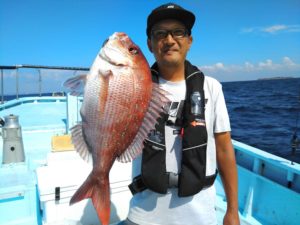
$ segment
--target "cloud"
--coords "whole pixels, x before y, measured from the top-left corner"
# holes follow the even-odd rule
[[[270,33],[274,33],[285,30],[289,30],[289,27],[285,25],[276,25],[268,27],[262,29],[263,32]]]
[[[80,73],[79,71],[75,71],[59,70],[51,70],[44,69],[40,70],[43,78],[46,79],[56,81],[63,81],[72,76],[75,76],[79,74]]]
[[[266,27],[250,27],[241,29],[241,33],[259,33],[276,34],[286,32],[286,33],[299,32],[300,32],[300,24],[292,25],[276,24],[278,25],[274,25]]]
[[[283,62],[285,65],[292,66],[297,66],[297,64],[292,61],[289,57],[285,57],[283,58]]]
[[[23,79],[38,80],[39,78],[39,72],[41,75],[42,79],[44,79],[56,81],[61,81],[65,80],[69,77],[74,76],[80,74],[80,71],[74,71],[58,70],[38,69],[29,69],[25,68],[27,69],[9,70],[4,70],[3,74],[5,78],[10,79],[16,79],[16,75],[18,74],[19,75],[19,79]]]
[[[203,65],[198,67],[209,75],[215,76],[222,75],[226,74],[231,76],[236,75],[248,76],[253,74],[258,75],[262,75],[262,76],[266,75],[275,76],[291,76],[291,74],[296,74],[294,75],[299,76],[300,72],[300,64],[296,63],[290,57],[286,56],[282,58],[281,62],[276,63],[269,59],[255,63],[247,61],[242,64],[234,64],[228,65],[222,62],[218,62],[212,65]],[[235,77],[231,79],[236,79]]]
[[[11,79],[15,79],[16,75],[16,70],[3,70],[3,76],[6,78]]]
[[[267,59],[267,60],[263,62],[259,62],[258,65],[258,67],[256,68],[261,69],[275,69],[275,65],[274,65],[272,60],[271,59]]]
[[[85,73],[84,72],[78,71],[55,70],[41,69],[33,69],[24,68],[16,70],[3,70],[4,84],[5,84],[4,89],[4,95],[12,94],[16,94],[17,88],[19,86],[19,94],[32,93],[39,93],[39,85],[41,80],[41,87],[43,93],[49,92],[49,93],[58,91],[65,90],[62,85],[64,81],[65,81],[70,77]],[[16,78],[18,74],[18,79]],[[38,76],[41,75],[41,78]]]

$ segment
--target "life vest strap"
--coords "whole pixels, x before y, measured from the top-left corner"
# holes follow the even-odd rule
[[[143,176],[139,175],[134,178],[132,183],[128,185],[129,188],[132,194],[133,195],[134,195],[147,189],[147,188],[142,179],[142,177]],[[178,187],[178,174],[172,173],[173,172],[168,172],[169,181],[168,188],[171,188]],[[207,188],[213,185],[218,173],[217,169],[215,173],[215,174],[208,176],[205,177],[203,189]]]

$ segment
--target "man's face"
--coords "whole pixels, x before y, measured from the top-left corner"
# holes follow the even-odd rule
[[[153,26],[151,33],[150,39],[148,39],[148,45],[149,49],[154,55],[158,64],[166,66],[178,66],[184,62],[188,51],[191,45],[192,41],[192,37],[188,35],[185,26],[180,22],[176,20],[163,20]]]

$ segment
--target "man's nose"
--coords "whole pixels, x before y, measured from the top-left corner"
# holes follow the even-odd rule
[[[165,39],[166,42],[169,43],[175,42],[175,41],[171,33],[168,33],[167,37]]]

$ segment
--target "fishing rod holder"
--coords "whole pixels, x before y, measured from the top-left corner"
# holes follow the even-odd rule
[[[25,160],[24,145],[23,147],[22,130],[17,115],[10,114],[10,115],[4,117],[4,121],[1,119],[3,143],[3,159],[2,164],[15,163],[20,162],[24,162]]]

